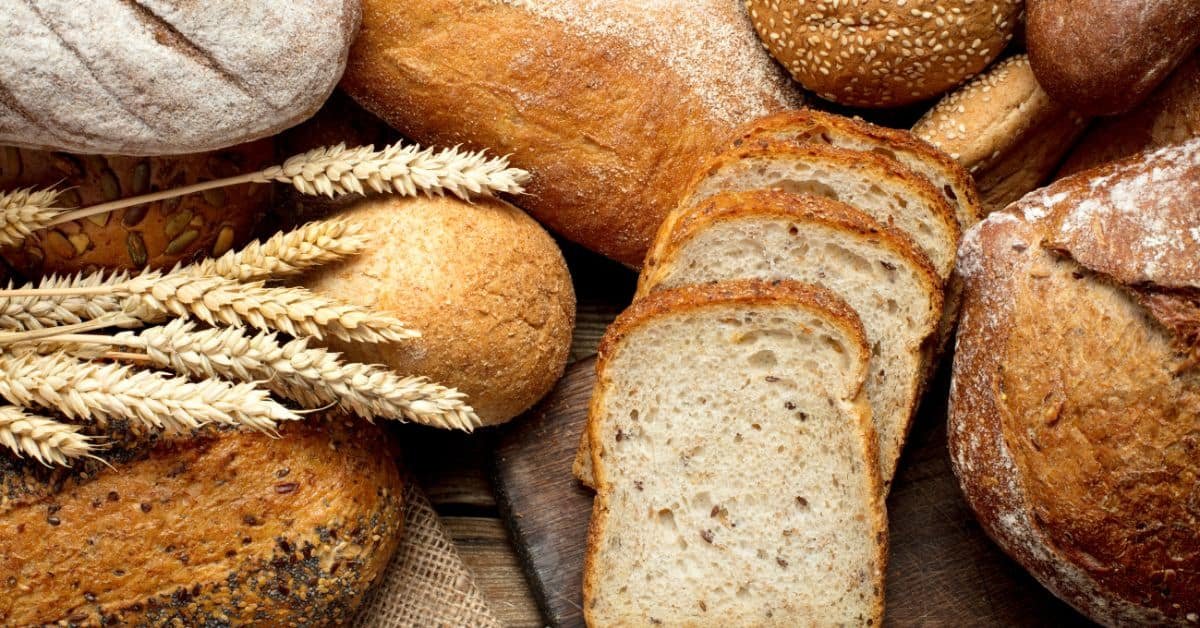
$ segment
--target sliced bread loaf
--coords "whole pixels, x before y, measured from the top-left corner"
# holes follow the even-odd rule
[[[828,291],[792,282],[741,281],[655,292],[635,302],[610,328],[601,346],[589,425],[598,490],[594,506],[584,578],[584,613],[589,626],[662,625],[878,625],[882,615],[887,535],[869,407],[861,400],[869,353],[860,323],[851,309]]]
[[[797,193],[806,193],[838,200],[853,206],[883,224],[899,229],[908,235],[928,257],[944,281],[950,276],[960,234],[958,220],[946,200],[928,181],[889,158],[877,154],[817,145],[802,145],[780,140],[765,140],[728,150],[712,159],[693,182],[689,201],[668,215],[661,227],[645,263],[652,264],[661,253],[679,213],[691,205],[723,191],[774,189]]]
[[[737,279],[792,280],[821,285],[845,300],[862,320],[871,354],[866,389],[879,439],[881,478],[889,485],[925,378],[925,366],[936,342],[936,330],[942,311],[942,282],[925,256],[903,235],[880,224],[847,205],[824,198],[771,191],[718,193],[682,214],[659,259],[645,270],[641,288],[646,291]]]
[[[810,109],[802,109],[783,112],[761,118],[743,127],[739,136],[734,142],[734,146],[751,145],[760,140],[783,140],[801,144],[820,144],[866,152],[873,152],[893,159],[909,170],[927,179],[942,195],[954,210],[961,229],[965,230],[980,220],[981,206],[976,185],[968,172],[951,157],[908,131],[883,127],[860,120]]]

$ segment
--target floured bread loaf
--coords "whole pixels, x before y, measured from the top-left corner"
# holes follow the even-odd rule
[[[1197,333],[1200,323],[1200,139],[1061,179],[981,223],[966,237],[958,264],[967,285],[950,398],[949,444],[954,468],[968,501],[988,534],[1053,592],[1104,625],[1195,625],[1200,618],[1200,455],[1200,370],[1197,366]]]
[[[598,485],[584,576],[584,614],[590,626],[643,625],[880,625],[887,536],[869,410],[861,399],[869,352],[855,314],[831,293],[792,282],[742,281],[656,292],[638,301],[613,324],[602,343],[589,422]]]
[[[330,94],[344,70],[350,43],[358,28],[360,13],[358,0],[207,0],[203,2],[178,2],[167,0],[89,0],[85,7],[73,0],[33,0],[0,4],[0,144],[91,153],[154,155],[204,152],[271,135],[312,116]]]
[[[510,155],[514,165],[531,171],[533,179],[516,202],[551,229],[591,249],[632,266],[639,266],[659,222],[681,199],[687,182],[710,152],[727,143],[738,124],[803,103],[799,92],[760,46],[742,3],[732,0],[364,0],[362,33],[354,45],[343,86],[358,102],[409,137],[427,144],[462,144]]]

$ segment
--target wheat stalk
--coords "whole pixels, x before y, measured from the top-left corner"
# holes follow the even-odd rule
[[[355,193],[362,194],[367,188],[379,193],[391,192],[412,197],[420,193],[442,195],[448,192],[465,200],[475,196],[490,196],[501,193],[523,193],[523,184],[529,180],[529,172],[510,167],[505,157],[487,157],[484,151],[464,152],[455,147],[438,151],[397,143],[376,152],[373,146],[347,147],[343,144],[315,149],[289,158],[282,164],[259,171],[118,200],[61,213],[42,226],[51,226],[126,207],[148,203],[211,189],[247,183],[266,183],[277,181],[290,184],[303,194],[332,196]]]
[[[364,342],[397,341],[419,337],[419,333],[390,316],[317,295],[306,289],[297,287],[266,287],[260,282],[241,283],[221,277],[194,275],[185,267],[165,274],[157,271],[146,272],[134,278],[119,273],[106,279],[89,278],[80,285],[69,279],[52,288],[44,287],[0,290],[0,305],[5,298],[126,297],[132,302],[105,301],[105,307],[111,307],[148,322],[159,322],[167,316],[193,317],[212,325],[249,326],[265,330],[278,330],[293,336],[310,336],[321,339],[331,335],[345,341]]]
[[[367,239],[356,222],[334,220],[311,222],[289,232],[275,234],[263,242],[256,240],[237,251],[230,251],[215,259],[205,259],[186,268],[194,274],[219,276],[243,282],[283,277],[298,274],[310,268],[359,254],[366,247]]]
[[[0,194],[0,245],[17,246],[35,230],[43,228],[51,224],[54,219],[67,210],[67,208],[54,207],[62,191],[50,189],[38,190],[31,187]]]
[[[267,393],[251,384],[233,384],[215,379],[193,382],[155,372],[134,370],[124,365],[99,363],[76,359],[61,353],[42,355],[32,352],[0,353],[0,395],[17,405],[26,406],[36,405],[55,409],[72,419],[88,418],[102,422],[111,419],[134,418],[148,426],[160,429],[194,429],[210,423],[244,426],[273,434],[278,421],[298,420],[300,416],[271,399]]]
[[[99,459],[91,453],[96,448],[90,436],[79,433],[79,426],[59,422],[46,417],[29,413],[17,407],[0,405],[0,445],[4,445],[20,457],[28,456],[49,467],[52,463],[70,467],[70,460],[81,457]]]
[[[341,361],[339,354],[320,348],[309,348],[306,339],[297,339],[281,344],[273,333],[260,333],[252,336],[234,328],[196,329],[194,324],[177,319],[164,326],[110,336],[65,334],[52,340],[58,342],[105,344],[143,350],[153,364],[182,374],[260,382],[273,391],[312,409],[333,404],[368,419],[376,417],[409,421],[441,428],[471,431],[482,422],[459,391],[433,383],[422,377],[401,377],[384,367]]]

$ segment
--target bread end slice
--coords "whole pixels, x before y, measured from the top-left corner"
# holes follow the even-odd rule
[[[861,325],[849,307],[828,291],[794,282],[739,281],[656,292],[638,301],[612,325],[602,344],[589,422],[597,487],[584,578],[584,615],[590,626],[642,625],[819,625],[839,623],[878,625],[882,617],[887,538],[874,435],[862,393],[869,353]]]

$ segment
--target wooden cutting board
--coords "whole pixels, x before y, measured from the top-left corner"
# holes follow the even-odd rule
[[[898,626],[927,625],[962,626],[1083,626],[1091,624],[1044,589],[985,536],[965,502],[951,470],[946,444],[945,427],[948,369],[943,368],[926,396],[888,500],[891,550],[887,577],[886,624]],[[581,575],[592,497],[571,475],[571,465],[586,415],[594,378],[594,357],[571,365],[553,392],[539,405],[508,427],[499,438],[494,457],[494,477],[499,503],[543,614],[554,626],[582,627]]]

